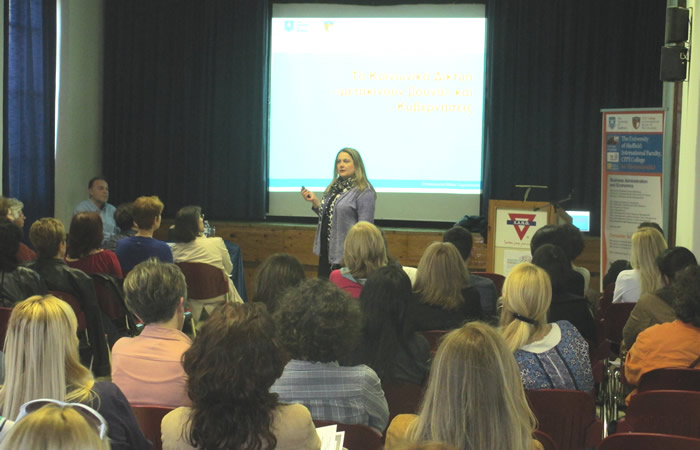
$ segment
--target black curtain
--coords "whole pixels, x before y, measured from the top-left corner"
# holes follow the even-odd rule
[[[23,211],[29,224],[39,218],[54,215],[54,171],[56,56],[56,0],[11,0],[5,1],[4,56],[4,103],[3,120],[4,124],[3,169],[3,192],[5,196],[19,198],[24,204]]]
[[[148,0],[107,0],[105,4],[103,170],[110,182],[111,196],[116,202],[131,201],[139,195],[159,195],[166,205],[165,215],[174,215],[178,208],[190,204],[201,205],[210,219],[263,219],[266,207],[267,65],[269,6],[268,1],[252,0]]]
[[[601,108],[661,107],[662,101],[662,83],[659,79],[660,51],[664,38],[666,0],[642,1],[638,0],[538,2],[527,0],[490,0],[487,12],[487,78],[482,213],[487,214],[488,199],[521,200],[525,190],[512,188],[517,184],[548,185],[547,192],[532,192],[530,199],[550,201],[565,198],[573,189],[573,199],[564,208],[590,210],[592,234],[600,234]]]

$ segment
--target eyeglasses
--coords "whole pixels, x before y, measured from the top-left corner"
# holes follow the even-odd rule
[[[72,407],[86,419],[99,433],[100,440],[104,440],[107,434],[107,423],[103,416],[89,406],[79,403],[68,403],[52,399],[38,399],[24,403],[20,408],[20,410],[15,422],[17,422],[27,415],[34,412],[47,405],[52,404],[59,406],[63,408],[68,407]]]

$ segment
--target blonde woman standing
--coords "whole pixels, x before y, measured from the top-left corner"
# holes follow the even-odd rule
[[[532,439],[536,426],[536,420],[528,405],[514,358],[498,331],[483,323],[475,322],[450,332],[441,344],[433,363],[425,395],[418,415],[398,415],[387,429],[386,449],[394,449],[407,442],[435,441],[447,444],[459,449],[517,450],[540,449],[540,444]]]
[[[551,304],[552,288],[547,272],[531,263],[521,263],[510,272],[504,283],[502,294],[502,308],[500,322],[504,340],[514,355],[519,366],[524,389],[566,389],[590,392],[593,388],[593,380],[587,342],[570,322],[563,320],[552,323],[547,323],[547,314]]]
[[[653,228],[639,228],[632,236],[632,244],[630,262],[632,269],[621,271],[616,280],[613,298],[613,303],[636,303],[644,294],[653,293],[663,286],[663,280],[655,259],[667,248],[667,244],[661,232]]]

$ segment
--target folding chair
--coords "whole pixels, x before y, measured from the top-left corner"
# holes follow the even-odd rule
[[[535,430],[533,437],[542,445],[544,450],[558,450],[557,446],[553,439],[547,434],[540,430]]]
[[[700,449],[700,439],[671,435],[652,433],[619,433],[611,435],[602,441],[597,450],[637,450],[641,449],[648,450],[696,450]]]
[[[443,336],[449,332],[449,330],[431,330],[429,331],[423,331],[422,333],[428,342],[430,346],[431,355],[435,355],[439,346],[441,340]]]
[[[638,393],[655,390],[673,390],[696,391],[700,391],[700,369],[682,368],[662,368],[644,374],[641,379],[638,388]]]
[[[229,285],[227,280],[220,269],[214,266],[204,263],[181,262],[176,263],[180,268],[185,276],[187,285],[188,299],[188,303],[193,313],[194,321],[198,322],[205,319],[211,309],[217,305],[226,301],[225,297],[229,292]]]
[[[624,418],[618,421],[617,432],[640,432],[668,434],[700,438],[700,392],[692,391],[683,391],[666,390],[662,391],[649,391],[634,395],[631,399]]]
[[[132,409],[139,425],[146,438],[150,440],[153,445],[152,450],[162,450],[161,431],[161,423],[164,416],[174,409],[174,408],[154,406],[144,406],[132,405]]]
[[[389,424],[397,414],[417,414],[424,393],[424,389],[421,385],[405,381],[398,380],[382,383],[382,387],[387,401],[390,413]]]

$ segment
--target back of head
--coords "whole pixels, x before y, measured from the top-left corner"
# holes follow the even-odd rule
[[[79,362],[76,317],[71,307],[65,302],[55,297],[49,296],[34,296],[16,304],[13,309],[9,320],[5,342],[5,362],[6,372],[5,383],[0,391],[1,414],[7,417],[16,417],[22,404],[37,398],[65,399],[79,401],[88,397],[93,383],[92,374]],[[66,393],[67,386],[72,386],[75,390]]]
[[[132,205],[132,213],[134,221],[139,229],[147,230],[153,227],[155,219],[160,216],[164,208],[164,206],[160,199],[156,196],[143,196],[137,198]]]
[[[570,223],[560,225],[560,226],[563,237],[565,237],[568,243],[567,248],[563,248],[563,250],[568,251],[567,256],[570,261],[574,260],[583,252],[585,243],[584,242],[583,235],[579,229],[579,228]]]
[[[560,247],[552,244],[544,244],[537,249],[534,254],[532,259],[532,263],[546,271],[550,278],[553,292],[560,292],[565,289],[566,282],[572,270],[569,258]]]
[[[187,295],[187,287],[184,275],[178,266],[174,264],[161,262],[154,257],[135,266],[129,273],[124,281],[124,288],[126,304],[145,324],[164,322],[168,321],[174,316],[181,299]]]
[[[316,279],[307,279],[298,286],[287,290],[280,300],[278,307],[273,316],[277,324],[283,344],[293,359],[318,362],[331,362],[339,359],[355,348],[359,339],[362,324],[359,301],[350,297],[347,293],[328,281]]]
[[[368,222],[360,221],[353,226],[349,231],[344,242],[344,264],[355,278],[367,278],[374,270],[387,264],[388,260],[384,238],[378,228],[374,225]]]
[[[660,232],[663,237],[664,233],[662,228],[658,223],[654,222],[643,222],[639,224],[637,229],[650,228],[652,228]]]
[[[663,286],[660,272],[656,263],[656,259],[667,247],[666,241],[661,233],[657,230],[653,228],[640,228],[632,236],[632,243],[630,263],[633,269],[639,270],[641,274],[641,294],[654,292]]]
[[[188,378],[188,393],[193,403],[189,441],[198,448],[275,448],[276,440],[272,431],[272,412],[278,405],[278,395],[269,392],[269,388],[282,373],[286,362],[286,356],[281,347],[275,324],[264,305],[257,303],[242,304],[234,303],[224,303],[215,310],[201,328],[191,347],[183,356],[183,366]]]
[[[683,322],[700,328],[700,266],[696,265],[691,265],[682,270],[676,275],[676,279],[673,285],[673,289],[675,296],[673,307],[677,317]]]
[[[535,426],[535,419],[527,404],[518,367],[512,353],[497,330],[479,322],[472,322],[446,335],[439,348],[433,362],[427,388],[418,418],[406,433],[414,441],[431,440],[445,442],[461,449],[529,449]]]
[[[176,215],[172,236],[176,242],[186,243],[192,241],[201,234],[200,229],[201,207],[197,206],[186,206],[179,210]]]
[[[66,240],[66,234],[64,225],[58,219],[52,218],[43,218],[34,222],[30,229],[30,241],[35,248],[39,257],[44,259],[53,258],[58,255],[61,244]]]
[[[9,272],[15,270],[19,263],[17,258],[17,254],[22,237],[22,233],[19,227],[6,218],[0,218],[0,271],[5,272]]]
[[[0,196],[0,217],[6,217],[10,218],[8,216],[10,212],[10,204],[9,199],[3,196]]]
[[[425,251],[418,264],[414,290],[419,296],[421,302],[434,305],[453,310],[458,308],[464,302],[461,290],[469,285],[469,276],[465,265],[455,246],[450,243],[433,242]]]
[[[531,263],[520,263],[509,273],[505,281],[502,292],[503,307],[501,312],[500,323],[504,338],[509,348],[514,351],[532,341],[533,337],[547,325],[547,313],[550,307],[552,294],[549,276],[544,270]]]
[[[530,243],[531,254],[533,255],[539,247],[545,244],[551,244],[559,246],[564,252],[571,263],[574,258],[570,257],[575,254],[574,249],[575,245],[572,241],[572,233],[566,231],[563,225],[547,225],[535,232]]]
[[[657,257],[656,261],[661,275],[666,276],[671,284],[674,281],[676,273],[688,266],[693,265],[697,265],[697,260],[691,251],[683,247],[673,247],[665,250]]]
[[[465,262],[469,259],[473,246],[473,237],[470,231],[463,227],[459,226],[455,226],[443,233],[443,242],[451,243],[456,247]]]
[[[99,430],[94,424],[89,422],[75,407],[67,406],[63,407],[55,404],[48,404],[18,421],[10,430],[0,445],[0,450],[11,449],[54,450],[52,449],[73,450],[93,449],[100,450],[109,450],[110,446],[107,438],[104,440],[100,439]]]
[[[12,221],[16,221],[20,217],[20,213],[21,213],[24,207],[24,203],[19,200],[20,199],[14,198],[9,198],[8,201],[9,211],[9,215]]]
[[[99,213],[95,212],[79,212],[73,216],[70,226],[67,238],[67,254],[70,258],[79,259],[88,256],[91,251],[100,248],[103,238],[103,224]]]
[[[276,309],[280,297],[286,289],[296,286],[305,279],[305,275],[303,267],[299,260],[295,257],[286,253],[276,253],[265,259],[258,268],[256,272],[255,285],[255,295],[252,301],[265,303],[271,314]]]
[[[133,210],[133,203],[123,203],[118,206],[114,214],[114,218],[117,226],[119,227],[121,231],[124,231],[132,229],[134,225]]]

